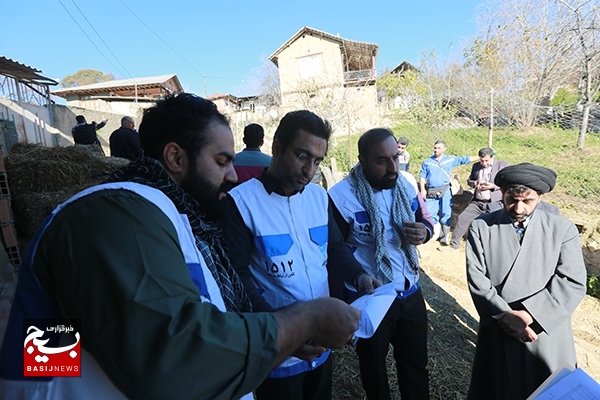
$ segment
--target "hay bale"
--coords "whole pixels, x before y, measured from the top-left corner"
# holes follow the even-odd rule
[[[128,160],[118,158],[98,157],[88,150],[80,147],[56,147],[50,148],[35,144],[16,143],[13,147],[10,154],[5,158],[5,163],[11,195],[24,195],[32,193],[51,192],[59,192],[71,187],[91,185],[96,183],[109,173],[127,164]]]
[[[88,150],[80,147],[56,147],[50,148],[35,144],[17,143],[12,147],[11,152],[5,159],[5,163],[9,186],[11,193],[11,200],[15,225],[22,254],[28,243],[44,220],[56,206],[63,202],[76,193],[88,187],[101,183],[109,173],[128,164],[129,160],[119,158],[99,157]]]

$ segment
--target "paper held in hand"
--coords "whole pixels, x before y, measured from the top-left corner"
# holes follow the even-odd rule
[[[361,311],[361,316],[358,328],[354,335],[359,338],[368,338],[372,336],[377,329],[383,318],[386,314],[397,294],[394,287],[395,283],[391,282],[376,289],[374,293],[364,295],[353,301],[350,305]]]

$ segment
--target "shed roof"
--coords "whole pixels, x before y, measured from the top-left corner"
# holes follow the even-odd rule
[[[390,73],[398,74],[402,75],[405,71],[411,70],[417,72],[421,72],[419,69],[410,63],[406,61],[403,61],[390,71],[392,72]]]
[[[58,89],[52,92],[52,94],[65,98],[71,95],[92,95],[104,93],[109,89],[113,91],[120,90],[135,90],[136,86],[138,90],[163,87],[161,86],[172,79],[174,84],[178,89],[178,91],[184,91],[176,75],[174,74],[158,76],[126,79],[122,80],[116,80],[74,87]]]
[[[31,67],[13,60],[4,56],[0,56],[0,74],[11,76],[19,80],[30,83],[46,85],[58,85],[58,82],[39,74],[41,70]]]
[[[363,69],[361,65],[353,65],[357,60],[368,59],[377,55],[378,45],[370,43],[349,40],[312,28],[305,26],[289,39],[268,58],[278,67],[278,57],[282,51],[289,47],[294,42],[299,38],[305,35],[309,35],[321,37],[338,43],[343,49],[342,53],[343,59],[343,64],[347,66],[349,70],[358,70]]]

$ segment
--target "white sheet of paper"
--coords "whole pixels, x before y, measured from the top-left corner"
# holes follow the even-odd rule
[[[360,338],[368,338],[372,336],[390,307],[397,294],[394,288],[396,283],[391,282],[376,289],[374,293],[362,296],[350,304],[361,312],[361,317],[359,321],[359,325],[355,335]]]
[[[540,394],[536,399],[543,400],[587,400],[600,399],[600,386],[597,382],[581,369],[578,368],[571,372]]]

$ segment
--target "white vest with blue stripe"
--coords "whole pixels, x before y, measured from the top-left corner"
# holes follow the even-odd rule
[[[284,196],[274,193],[268,194],[262,182],[254,178],[234,188],[230,193],[246,225],[254,236],[254,247],[251,257],[250,271],[253,281],[265,300],[274,308],[278,309],[300,301],[306,301],[329,296],[327,265],[328,225],[328,199],[326,191],[318,185],[308,184],[303,191],[292,196]],[[330,351],[309,362],[293,357],[288,357],[281,366],[270,373],[269,377],[274,378],[290,376],[316,368],[326,360]]]
[[[0,380],[0,396],[3,400],[30,398],[49,400],[69,398],[104,399],[125,399],[123,395],[112,383],[90,354],[82,348],[82,363],[81,378],[60,377],[47,380],[29,380],[23,376],[23,339],[21,335],[21,325],[24,318],[60,318],[60,312],[54,302],[45,294],[32,270],[32,266],[36,248],[43,233],[55,217],[64,207],[78,199],[101,190],[123,189],[136,193],[157,206],[171,221],[177,233],[182,252],[189,269],[192,280],[198,288],[201,301],[213,303],[220,311],[226,311],[219,288],[196,245],[194,236],[187,216],[179,213],[172,201],[161,191],[142,184],[127,182],[120,182],[95,186],[78,193],[56,208],[43,224],[32,241],[28,252],[29,258],[24,260],[20,267],[19,282],[12,307],[11,316],[3,345],[18,350],[14,353],[4,353],[8,359],[0,360],[0,365],[7,368],[3,368]],[[242,397],[252,399],[252,394]],[[94,388],[92,393],[90,387]]]

